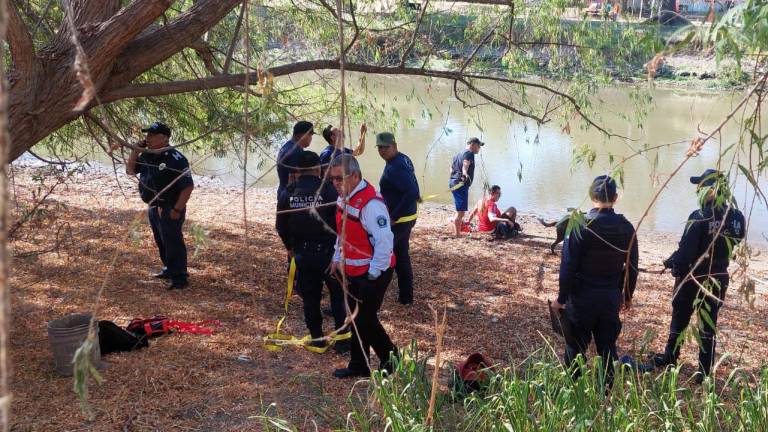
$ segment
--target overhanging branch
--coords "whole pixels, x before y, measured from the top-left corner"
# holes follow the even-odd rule
[[[573,107],[576,113],[592,126],[608,136],[623,137],[607,130],[588,117],[576,100],[571,96],[543,84],[488,75],[472,74],[455,71],[447,71],[407,67],[390,67],[353,63],[346,63],[345,67],[346,71],[382,75],[402,75],[431,77],[458,81],[480,96],[506,109],[544,124],[548,119],[518,110],[483,91],[470,81],[491,81],[537,88],[562,98]],[[99,95],[104,104],[124,99],[142,97],[152,97],[239,86],[245,81],[245,74],[224,74],[200,79],[159,83],[130,85]],[[276,77],[302,72],[322,70],[338,70],[340,64],[335,60],[314,60],[287,64],[271,68],[267,71]],[[258,83],[258,72],[252,72],[249,77],[249,82]]]

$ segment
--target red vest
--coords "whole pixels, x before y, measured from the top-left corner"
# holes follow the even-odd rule
[[[365,187],[351,196],[346,204],[347,217],[344,226],[344,242],[343,246],[344,256],[344,273],[349,276],[360,276],[367,273],[374,251],[367,232],[360,219],[363,208],[373,199],[384,201],[369,182]],[[342,237],[342,229],[344,209],[341,201],[337,203],[336,219],[337,233],[340,240]],[[395,266],[395,256],[391,253],[390,268]]]

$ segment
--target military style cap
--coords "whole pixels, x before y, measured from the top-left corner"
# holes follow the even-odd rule
[[[696,176],[690,177],[690,182],[697,185],[704,186],[712,186],[722,175],[719,171],[712,169],[706,169],[700,176]]]
[[[156,121],[149,126],[149,127],[141,129],[141,131],[146,133],[161,134],[165,135],[169,137],[171,136],[171,130],[166,124]]]
[[[376,147],[387,147],[392,145],[396,143],[395,138],[393,134],[389,132],[383,132],[376,135]]]

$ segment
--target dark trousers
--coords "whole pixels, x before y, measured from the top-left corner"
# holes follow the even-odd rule
[[[323,336],[322,323],[323,319],[320,307],[323,283],[327,286],[330,292],[331,309],[334,317],[335,329],[342,327],[344,323],[346,315],[344,308],[344,295],[339,281],[328,274],[327,270],[331,262],[334,250],[334,242],[312,241],[298,242],[294,245],[294,252],[297,268],[297,291],[302,298],[305,322],[312,338],[319,338]]]
[[[712,323],[716,326],[719,312],[729,281],[728,277],[718,277],[720,285],[719,292],[712,292],[720,297],[718,301],[699,292],[699,287],[695,282],[689,281],[683,284],[672,302],[672,316],[670,326],[670,332],[665,350],[665,361],[675,365],[680,355],[680,350],[683,340],[679,337],[689,325],[691,317],[696,310],[700,309],[699,314],[707,314]],[[702,318],[698,330],[701,343],[699,353],[699,365],[700,371],[707,375],[711,372],[715,357],[715,328]],[[680,280],[676,280],[676,287]]]
[[[390,354],[396,352],[396,348],[380,322],[378,318],[378,311],[382,304],[386,290],[392,278],[393,269],[389,269],[381,274],[379,278],[373,281],[368,280],[366,275],[348,278],[349,284],[349,292],[348,301],[352,312],[358,306],[358,313],[353,322],[349,368],[360,371],[368,370],[369,351],[372,347],[381,362],[381,367],[386,367],[390,358]]]
[[[164,267],[164,271],[169,275],[171,280],[175,282],[185,281],[188,277],[187,266],[187,250],[184,241],[182,229],[185,218],[185,209],[181,214],[179,218],[175,220],[170,218],[171,207],[163,208],[161,215],[158,206],[153,206],[148,208],[148,216],[154,239],[157,246]]]
[[[565,361],[569,366],[573,366],[578,354],[584,356],[590,343],[594,339],[598,354],[602,357],[605,367],[608,385],[611,381],[613,372],[613,362],[618,359],[616,343],[621,329],[621,322],[619,318],[619,312],[622,300],[621,293],[618,289],[597,289],[585,287],[581,287],[567,306],[568,316],[573,324],[573,340],[566,342]]]
[[[395,270],[397,274],[399,290],[399,301],[404,304],[412,303],[413,299],[413,273],[409,251],[410,236],[416,220],[408,222],[402,223],[392,225],[393,238],[393,250],[396,261],[396,265]]]

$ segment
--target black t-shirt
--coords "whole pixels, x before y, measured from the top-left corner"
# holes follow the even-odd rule
[[[453,186],[460,182],[463,171],[463,163],[465,159],[470,162],[467,172],[469,178],[465,182],[465,186],[470,186],[474,178],[475,160],[475,154],[468,149],[466,149],[453,158],[451,170],[450,182],[450,186]]]
[[[174,207],[182,190],[194,185],[190,170],[188,161],[185,156],[175,149],[171,149],[159,154],[146,152],[141,153],[137,159],[136,171],[139,176],[139,192],[144,202],[156,204],[163,207]],[[156,200],[152,201],[159,192],[160,194]],[[167,186],[167,190],[163,191]]]

